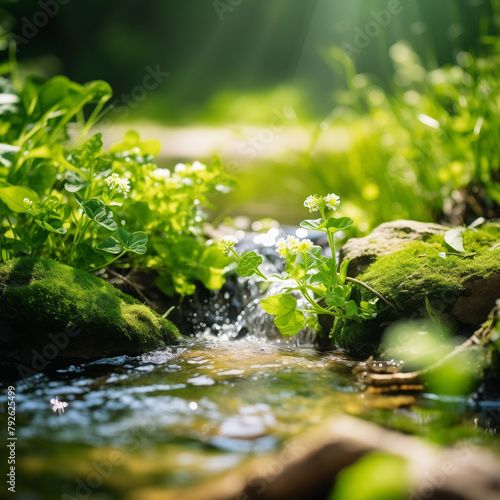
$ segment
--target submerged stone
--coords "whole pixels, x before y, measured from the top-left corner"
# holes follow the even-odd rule
[[[0,265],[0,362],[16,366],[19,376],[24,377],[42,371],[57,359],[92,359],[126,354],[135,355],[177,342],[179,335],[177,328],[171,323],[137,300],[118,290],[97,276],[50,260],[27,258],[16,258]]]
[[[441,323],[448,324],[454,331],[468,336],[485,321],[500,295],[500,248],[496,246],[500,239],[500,225],[491,223],[474,230],[465,230],[463,243],[466,253],[460,254],[446,246],[442,232],[432,233],[436,225],[432,223],[429,231],[421,230],[422,238],[408,241],[408,237],[402,236],[403,244],[393,244],[388,248],[386,239],[381,240],[383,248],[375,260],[358,278],[380,293],[395,305],[394,309],[379,301],[379,312],[376,318],[362,323],[337,318],[330,333],[332,343],[352,354],[366,356],[376,353],[385,327],[395,321],[403,319],[416,320],[431,317]],[[378,228],[363,240],[371,241],[368,253],[375,256],[376,236],[380,232]],[[355,292],[365,300],[374,298],[372,294],[364,288],[356,286]],[[347,255],[354,255],[351,249]]]

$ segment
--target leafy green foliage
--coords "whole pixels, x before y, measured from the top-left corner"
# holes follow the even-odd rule
[[[278,294],[261,300],[261,305],[265,311],[272,315],[275,315],[274,322],[276,326],[283,335],[293,335],[298,333],[298,331],[304,327],[306,318],[303,313],[297,310],[297,300],[292,295],[286,294]]]
[[[326,209],[335,210],[339,202],[337,195],[329,195],[323,198],[316,195],[308,198],[304,204],[312,211],[320,210],[321,218],[305,220],[299,224],[305,229],[321,231],[326,234],[330,245],[331,257],[323,256],[320,247],[313,245],[310,240],[300,240],[289,235],[286,240],[282,238],[277,242],[277,252],[286,259],[284,275],[267,277],[258,269],[263,259],[255,252],[248,252],[238,255],[235,249],[235,240],[228,237],[222,239],[219,243],[219,249],[226,253],[233,253],[238,259],[237,272],[244,277],[256,275],[264,279],[282,282],[283,292],[261,300],[261,305],[266,312],[275,316],[274,323],[283,335],[294,335],[306,325],[306,314],[324,314],[359,321],[376,316],[376,300],[358,302],[352,298],[352,284],[347,282],[347,274],[348,260],[344,261],[338,270],[337,266],[333,233],[350,227],[354,221],[348,217],[335,218],[326,216]],[[295,294],[300,294],[310,309],[304,310],[299,308]]]
[[[38,197],[37,193],[30,189],[26,187],[18,186],[8,186],[0,188],[0,199],[12,212],[17,213],[24,213],[28,212],[28,208],[24,205],[23,200],[27,198],[38,202]]]
[[[444,67],[425,68],[425,63],[408,42],[400,41],[390,47],[388,64],[393,66],[392,77],[388,86],[390,90],[384,90],[377,78],[365,73],[357,73],[353,61],[338,47],[333,47],[326,56],[327,62],[345,83],[344,89],[336,91],[335,119],[324,123],[323,133],[318,135],[316,140],[323,140],[322,135],[336,132],[346,137],[345,148],[336,152],[308,155],[309,170],[323,188],[344,190],[345,198],[359,207],[362,216],[371,226],[396,218],[408,218],[416,220],[432,220],[448,216],[450,208],[461,200],[460,190],[470,187],[473,192],[484,191],[484,206],[491,208],[500,204],[500,190],[498,182],[498,167],[500,163],[500,148],[496,139],[500,122],[500,112],[497,102],[500,94],[499,73],[498,37],[491,37],[481,48],[476,56],[464,51],[457,53],[456,64]],[[478,214],[479,207],[476,202],[473,209]]]
[[[160,142],[153,140],[143,141],[135,131],[128,132],[121,143],[105,151],[100,133],[86,138],[112,93],[107,83],[98,81],[80,85],[60,75],[47,81],[34,77],[26,77],[22,86],[0,77],[0,115],[2,121],[0,131],[0,261],[21,255],[49,257],[86,270],[95,270],[107,266],[128,253],[127,261],[121,265],[156,268],[160,276],[156,282],[165,293],[186,295],[194,292],[194,282],[199,281],[211,289],[220,288],[224,282],[224,269],[232,260],[222,257],[208,245],[202,227],[205,217],[202,207],[211,206],[210,198],[214,192],[225,192],[235,183],[223,170],[218,158],[209,166],[196,162],[187,165],[179,164],[174,169],[158,168],[153,162],[160,149]],[[75,140],[69,137],[69,123],[77,132]],[[21,80],[14,75],[13,82]]]
[[[97,247],[98,249],[113,254],[120,254],[129,251],[142,255],[146,253],[147,247],[148,237],[146,233],[141,231],[131,234],[120,227],[114,234],[102,242]]]
[[[343,213],[363,222],[354,230],[364,234],[377,225],[390,220],[405,219],[424,221],[447,220],[457,224],[456,215],[470,217],[472,213],[489,218],[498,218],[500,213],[500,144],[497,138],[500,131],[500,66],[499,39],[497,34],[482,45],[476,53],[467,52],[463,47],[454,54],[455,64],[439,67],[427,57],[420,57],[408,42],[401,41],[379,52],[388,55],[378,68],[385,78],[358,71],[353,62],[339,46],[324,52],[325,58],[335,74],[337,82],[332,109],[323,109],[324,119],[316,129],[303,122],[303,130],[311,130],[309,143],[295,159],[291,169],[289,155],[254,163],[249,171],[241,174],[241,187],[231,201],[243,207],[257,200],[267,199],[266,207],[276,199],[276,184],[282,179],[290,179],[290,183],[281,183],[281,196],[275,206],[274,216],[283,222],[292,223],[297,214],[295,198],[312,192],[325,190],[343,193]]]
[[[95,198],[89,200],[82,203],[81,205],[85,213],[88,217],[104,227],[105,228],[110,230],[114,230],[117,228],[117,224],[113,219],[113,212],[105,205],[103,201]]]

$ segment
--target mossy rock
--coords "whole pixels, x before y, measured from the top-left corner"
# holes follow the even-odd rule
[[[442,235],[433,235],[425,241],[410,242],[398,251],[380,257],[358,278],[379,292],[397,307],[391,308],[380,302],[377,318],[361,323],[337,318],[331,330],[331,341],[337,346],[354,355],[365,356],[377,353],[385,325],[400,319],[417,319],[428,318],[429,308],[431,315],[448,324],[456,331],[468,335],[484,322],[500,295],[500,248],[492,249],[500,240],[500,226],[496,224],[486,224],[476,231],[468,230],[464,233],[464,246],[466,253],[462,255],[446,255],[445,259],[438,254],[444,252],[453,252],[445,243]],[[372,293],[360,287],[356,292],[365,300],[373,298]]]
[[[67,358],[88,359],[125,354],[136,355],[163,346],[177,343],[179,336],[177,328],[171,323],[137,300],[118,290],[99,277],[54,261],[30,258],[17,258],[0,265],[0,361],[5,362],[17,362],[29,371],[40,371],[57,359]]]
[[[486,342],[489,348],[484,378],[482,386],[478,392],[480,396],[484,397],[485,399],[500,400],[500,300],[498,300],[497,305],[490,314],[488,321],[484,324],[484,329],[486,333]]]

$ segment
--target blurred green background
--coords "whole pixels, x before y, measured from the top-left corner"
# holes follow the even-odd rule
[[[170,168],[179,160],[207,160],[218,152],[229,170],[241,179],[239,190],[217,200],[216,216],[244,214],[255,220],[267,216],[289,223],[296,223],[307,215],[301,203],[309,194],[335,191],[343,199],[342,211],[356,219],[360,233],[383,221],[398,218],[444,220],[457,225],[480,216],[497,217],[500,198],[498,187],[499,149],[495,137],[500,119],[498,96],[498,0],[311,0],[307,2],[284,0],[149,0],[105,0],[26,0],[3,2],[2,28],[18,41],[17,57],[24,71],[51,76],[62,73],[81,83],[99,78],[108,81],[116,93],[103,132],[110,143],[132,126],[148,137],[158,137],[164,146],[158,162]],[[148,78],[149,73],[156,75],[156,86]]]

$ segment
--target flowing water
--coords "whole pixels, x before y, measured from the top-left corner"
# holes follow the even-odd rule
[[[366,397],[353,378],[352,369],[356,362],[337,352],[319,353],[313,349],[254,340],[220,341],[213,340],[190,340],[181,346],[157,351],[133,358],[124,356],[71,367],[49,375],[39,375],[17,383],[17,484],[21,499],[89,498],[108,499],[122,498],[132,500],[156,498],[153,492],[193,485],[229,470],[251,457],[278,449],[283,440],[291,437],[340,411],[365,415],[369,410],[387,423],[399,418],[412,432],[424,432],[449,426],[451,414],[457,439],[476,433],[474,441],[490,439],[483,430],[475,429],[473,415],[467,415],[462,407],[458,412],[426,410],[426,417],[414,410],[377,410],[392,407],[394,397]],[[64,412],[53,412],[50,400],[56,397],[68,404]]]
[[[16,385],[16,498],[24,500],[58,499],[151,500],[162,498],[165,491],[182,489],[216,477],[254,457],[278,450],[284,441],[340,412],[356,414],[402,430],[446,442],[469,441],[498,448],[498,439],[494,439],[496,413],[490,413],[487,426],[465,400],[436,398],[426,394],[415,403],[413,396],[368,395],[358,383],[351,371],[358,362],[338,352],[318,352],[311,343],[312,339],[307,332],[298,339],[281,339],[275,332],[268,316],[257,307],[260,290],[248,282],[242,311],[235,322],[224,319],[225,309],[216,293],[213,303],[205,304],[207,311],[218,311],[213,322],[199,321],[199,338],[183,341],[181,345],[133,357],[122,356],[69,367],[19,381]],[[52,410],[51,399],[69,403],[64,412]]]
[[[335,412],[359,405],[359,396],[353,383],[351,372],[354,362],[338,353],[319,354],[311,348],[298,348],[254,341],[219,342],[204,340],[193,340],[180,347],[157,351],[135,358],[123,356],[61,370],[50,376],[40,375],[17,384],[18,481],[19,491],[40,491],[24,498],[55,498],[64,494],[79,498],[75,492],[81,484],[76,478],[96,485],[98,472],[113,463],[114,454],[119,455],[113,471],[95,490],[110,494],[98,498],[134,498],[140,488],[190,485],[233,467],[250,456],[275,450],[282,440],[320,421]],[[49,401],[55,397],[68,403],[64,413],[53,412]]]

